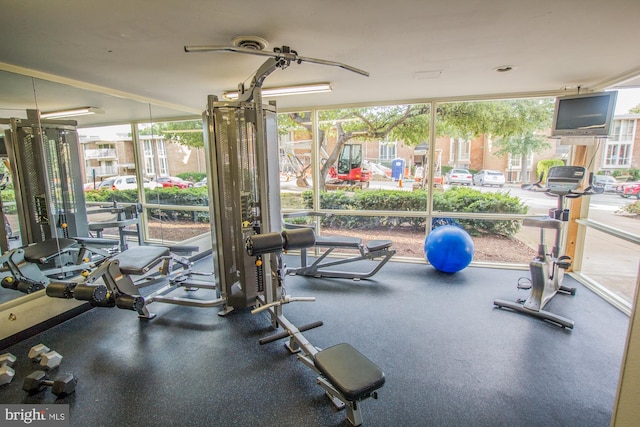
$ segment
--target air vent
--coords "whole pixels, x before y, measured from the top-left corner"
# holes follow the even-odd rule
[[[259,37],[253,36],[236,36],[232,41],[233,46],[239,47],[256,50],[260,51],[265,49],[269,44],[265,39]]]

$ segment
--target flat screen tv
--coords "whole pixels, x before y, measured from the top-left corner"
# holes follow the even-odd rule
[[[552,136],[562,137],[563,136],[608,136],[615,108],[617,96],[617,91],[602,92],[583,94],[560,97],[556,98],[552,129]]]

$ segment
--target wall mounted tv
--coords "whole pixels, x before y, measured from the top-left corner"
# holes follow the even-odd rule
[[[562,137],[563,136],[608,136],[615,108],[617,96],[617,91],[602,92],[565,96],[556,98],[555,108],[552,127],[552,136]]]

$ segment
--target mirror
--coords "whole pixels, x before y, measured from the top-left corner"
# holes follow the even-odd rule
[[[60,111],[66,109],[91,106],[99,109],[99,114],[71,117],[64,120],[75,120],[79,127],[94,126],[105,123],[127,123],[143,120],[194,116],[194,112],[186,108],[182,109],[169,105],[153,105],[134,95],[129,99],[84,89],[81,82],[73,86],[6,71],[0,70],[0,118],[5,119],[15,118],[27,119],[27,110],[38,109],[42,112]],[[21,246],[19,235],[20,228],[19,220],[12,197],[13,191],[10,184],[2,193],[4,208],[13,234],[17,234],[19,238],[9,240],[10,249]],[[17,299],[27,296],[20,292],[0,287],[0,312],[4,303],[15,304]],[[10,124],[0,124],[0,131],[4,136],[4,130],[9,128]],[[203,106],[205,101],[203,96]]]

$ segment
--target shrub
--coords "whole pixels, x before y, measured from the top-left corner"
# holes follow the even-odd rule
[[[322,225],[329,227],[360,228],[394,227],[406,224],[416,228],[424,227],[426,218],[422,217],[410,218],[395,216],[379,216],[371,217],[357,215],[357,211],[387,211],[426,212],[428,194],[426,190],[407,192],[400,190],[369,190],[352,192],[336,191],[321,193],[320,204],[322,209],[334,209],[354,211],[354,215],[335,215],[322,218]],[[478,190],[464,187],[456,187],[444,192],[434,192],[434,212],[445,212],[527,214],[527,207],[517,198],[505,193],[484,193]],[[459,223],[472,234],[494,234],[512,236],[520,230],[520,220],[498,220],[460,219]],[[312,210],[312,191],[303,192],[304,208]]]
[[[616,211],[616,213],[623,214],[640,215],[640,200],[626,205],[620,208]]]

